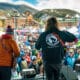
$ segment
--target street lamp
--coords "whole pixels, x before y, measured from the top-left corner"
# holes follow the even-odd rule
[[[17,17],[19,17],[21,15],[17,12],[19,11],[13,10],[13,12],[11,16],[14,18],[14,28],[17,29]]]
[[[19,17],[21,15],[17,12],[19,11],[13,10],[13,15],[12,16],[14,20],[14,37],[17,42],[17,36],[16,29],[18,28],[17,23],[17,17]]]

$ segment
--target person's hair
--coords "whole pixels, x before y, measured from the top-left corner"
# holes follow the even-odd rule
[[[52,17],[48,19],[46,24],[45,31],[51,31],[56,28],[57,30],[58,24],[57,19],[54,17]]]

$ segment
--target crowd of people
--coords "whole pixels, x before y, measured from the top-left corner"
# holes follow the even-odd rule
[[[17,65],[18,63],[17,70],[19,72],[23,69],[25,69],[34,68],[36,72],[36,74],[43,74],[43,65],[42,56],[42,52],[38,50],[36,50],[35,45],[36,42],[39,36],[42,32],[39,32],[39,29],[38,29],[33,32],[26,32],[28,31],[30,31],[26,29],[28,28],[25,29],[26,31],[18,31],[20,30],[16,31],[17,37],[17,42],[19,46],[20,50],[20,55],[17,59]],[[66,46],[69,48],[66,48],[66,50],[64,60],[64,65],[69,66],[73,69],[75,69],[75,65],[78,61],[79,64],[80,56],[80,47],[78,47],[80,46],[76,47],[76,44],[75,44],[71,46]]]
[[[80,64],[80,46],[76,46],[76,44],[78,41],[78,39],[72,34],[66,31],[60,31],[56,28],[58,28],[58,26],[56,18],[50,18],[47,23],[45,32],[42,33],[42,31],[45,29],[39,28],[40,27],[34,29],[33,27],[26,28],[15,30],[15,34],[11,32],[13,32],[14,31],[9,31],[7,28],[6,34],[10,34],[7,37],[5,36],[6,42],[8,41],[6,38],[9,37],[11,38],[10,35],[13,35],[16,41],[15,45],[16,44],[18,44],[20,50],[18,50],[18,49],[19,48],[14,45],[14,48],[16,48],[16,49],[11,49],[13,53],[16,53],[16,61],[16,65],[12,71],[12,77],[18,77],[22,75],[22,71],[28,69],[34,69],[37,76],[37,74],[39,74],[43,75],[44,74],[44,70],[45,67],[45,72],[48,80],[53,80],[52,74],[56,75],[55,80],[58,80],[59,76],[59,72],[61,67],[61,63],[63,59],[63,64],[70,67],[74,70],[76,70],[76,64]],[[66,45],[66,49],[65,50],[64,48],[64,42],[69,45]],[[2,64],[0,64],[0,68],[2,68]],[[74,45],[70,42],[73,42],[74,40]],[[11,26],[8,26],[8,28],[11,28]],[[46,41],[44,40],[45,38],[46,40]],[[9,44],[8,48],[10,46]],[[15,50],[16,50],[18,51],[16,52]],[[7,54],[9,52],[8,50]],[[44,69],[43,66],[43,64],[44,65]],[[11,44],[12,45],[13,47],[13,44]],[[3,48],[5,49],[4,46]],[[7,66],[10,67],[12,66]],[[64,49],[65,51],[64,53]],[[54,51],[54,55],[53,53]],[[15,73],[16,71],[16,75]],[[69,43],[66,43],[67,42]]]
[[[36,50],[35,48],[35,44],[38,38],[41,33],[40,31],[39,33],[39,29],[33,32],[29,32],[31,31],[27,32],[28,30],[28,28],[26,28],[24,32],[23,30],[25,29],[21,30],[16,30],[16,41],[19,46],[20,50],[20,55],[17,59],[17,63],[16,68],[18,74],[21,73],[22,70],[25,69],[32,69],[32,68],[36,71],[36,75],[39,74],[43,75],[41,74],[43,74],[43,70],[42,57],[42,52],[40,50]],[[15,72],[14,73],[15,75]]]
[[[66,53],[65,59],[64,60],[64,64],[69,66],[74,69],[75,69],[75,64],[80,64],[80,47],[76,47],[78,48],[69,48]]]

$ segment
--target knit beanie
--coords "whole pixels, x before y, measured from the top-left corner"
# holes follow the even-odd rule
[[[8,25],[6,31],[7,34],[9,34],[13,35],[14,33],[14,31],[10,25]]]

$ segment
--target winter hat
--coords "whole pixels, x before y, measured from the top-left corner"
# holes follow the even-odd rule
[[[7,34],[9,34],[13,35],[14,33],[14,31],[10,25],[8,25],[6,31]]]

